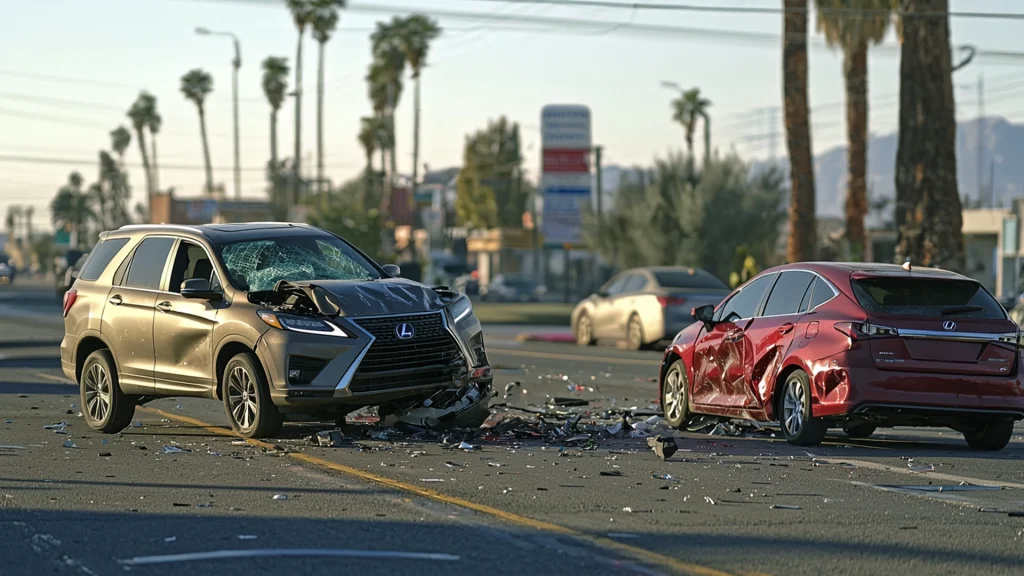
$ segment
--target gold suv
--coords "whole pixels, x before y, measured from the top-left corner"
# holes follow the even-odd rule
[[[400,278],[397,265],[379,265],[342,238],[311,226],[282,223],[250,223],[194,226],[134,225],[103,233],[64,299],[65,334],[60,348],[64,372],[79,384],[84,418],[97,432],[116,433],[131,423],[136,406],[157,398],[190,396],[221,400],[233,428],[244,437],[276,436],[284,420],[342,420],[347,413],[368,406],[379,406],[381,416],[397,415],[424,426],[476,426],[486,418],[492,378],[480,326],[468,298],[442,286],[432,287]]]

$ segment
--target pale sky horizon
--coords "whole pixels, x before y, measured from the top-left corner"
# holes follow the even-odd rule
[[[711,101],[713,146],[723,151],[733,148],[745,159],[763,159],[786,154],[781,112],[781,16],[575,7],[478,0],[389,0],[385,5],[353,0],[326,50],[325,159],[327,175],[337,183],[355,176],[364,166],[364,154],[356,139],[360,117],[371,114],[364,79],[370,58],[368,37],[375,23],[401,13],[422,12],[436,17],[445,32],[432,49],[422,83],[421,162],[437,168],[459,165],[465,136],[503,114],[523,127],[528,172],[535,177],[539,161],[539,120],[542,106],[553,103],[585,104],[592,109],[594,143],[604,145],[605,164],[642,165],[683,146],[682,128],[672,122],[669,104],[674,95],[661,82],[698,87]],[[230,39],[195,35],[195,26],[231,32],[241,39],[243,63],[240,76],[241,154],[243,197],[265,198],[264,166],[269,156],[269,108],[260,85],[262,59],[282,55],[294,66],[297,33],[282,0],[38,0],[8,3],[0,37],[0,216],[13,204],[35,206],[34,227],[49,229],[49,202],[72,170],[81,172],[88,183],[95,179],[97,151],[110,148],[109,132],[121,124],[131,128],[125,113],[142,89],[155,94],[164,122],[158,141],[161,189],[174,186],[179,197],[199,196],[204,181],[197,111],[179,92],[179,77],[194,67],[211,72],[216,87],[206,106],[214,179],[233,194],[233,160]],[[977,80],[985,77],[985,114],[1024,122],[1024,58],[990,54],[1017,51],[1024,20],[951,18],[952,43],[975,45],[982,54],[955,77],[959,119],[977,116]],[[845,136],[841,53],[825,48],[811,16],[810,85],[814,150],[817,154],[843,144]],[[883,46],[872,49],[870,61],[870,131],[882,134],[896,130],[899,52],[891,34]],[[315,172],[317,44],[306,34],[302,141],[305,171]],[[413,97],[409,80],[396,117],[399,170],[411,173]],[[1024,0],[951,0],[951,11],[1024,12]],[[279,155],[292,155],[295,112],[288,101],[279,116]],[[134,138],[126,156],[135,201],[145,200],[141,158]],[[690,0],[689,5],[779,8],[780,0]],[[552,22],[552,18],[604,23],[589,27]],[[776,109],[773,130],[764,108]]]

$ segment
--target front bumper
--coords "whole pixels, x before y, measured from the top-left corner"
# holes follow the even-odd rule
[[[274,404],[288,411],[313,411],[325,407],[378,405],[426,395],[439,389],[464,387],[472,383],[489,384],[492,378],[483,342],[482,328],[472,313],[456,325],[445,310],[419,314],[349,318],[339,317],[335,323],[352,338],[345,338],[280,330],[268,330],[256,345],[257,352],[267,369]],[[398,339],[395,329],[400,324],[410,324],[416,335],[406,340]]]

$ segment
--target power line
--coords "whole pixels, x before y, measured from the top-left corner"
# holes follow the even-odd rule
[[[56,158],[0,154],[0,162],[9,163],[18,163],[71,166],[95,166],[96,159],[84,160],[69,158]],[[205,166],[160,163],[158,166],[160,170],[185,171],[196,171],[205,170]],[[241,171],[266,173],[266,167],[242,167]],[[346,163],[343,167],[341,164],[328,167],[335,169],[351,168],[357,163]],[[212,167],[211,169],[218,172],[234,170],[233,168],[219,167]],[[140,169],[144,166],[126,163],[125,167]],[[363,162],[357,165],[364,166]]]
[[[607,0],[460,0],[465,2],[486,3],[502,2],[559,6],[568,8],[587,7],[632,10],[694,12],[742,14],[778,15],[789,13],[812,13],[811,7],[781,8],[730,6],[707,6],[684,4],[672,4],[641,2],[615,2]],[[922,17],[978,18],[987,19],[1024,19],[1024,13],[967,12],[959,11],[922,11],[908,12],[900,10],[868,9],[863,8],[818,8],[815,12],[840,14],[853,17],[860,16],[869,17],[883,15]]]

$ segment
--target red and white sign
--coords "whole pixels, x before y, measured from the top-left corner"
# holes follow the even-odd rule
[[[589,157],[590,153],[589,149],[543,149],[543,173],[589,173]]]

